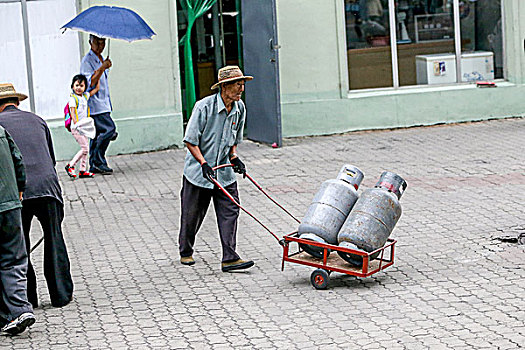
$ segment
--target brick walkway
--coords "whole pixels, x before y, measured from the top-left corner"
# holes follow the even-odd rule
[[[42,246],[36,250],[33,258],[37,269],[42,306],[36,310],[37,323],[20,337],[0,337],[1,349],[275,349],[334,348],[357,349],[515,349],[525,344],[525,247],[493,239],[525,225],[524,200],[525,188],[525,118],[389,131],[361,132],[325,137],[286,139],[284,148],[274,149],[248,141],[240,146],[240,153],[251,175],[293,213],[301,218],[322,181],[334,177],[345,162],[356,165],[366,173],[361,189],[373,186],[383,170],[396,171],[408,181],[408,188],[401,201],[404,213],[392,236],[398,240],[396,265],[365,280],[333,273],[329,290],[317,291],[309,283],[311,268],[289,264],[280,272],[282,250],[275,240],[247,215],[241,213],[238,246],[241,257],[256,260],[256,266],[247,272],[227,274],[220,272],[220,247],[212,208],[196,240],[196,265],[187,268],[178,263],[179,192],[185,150],[177,150],[110,157],[115,175],[70,181],[63,170],[63,163],[57,164],[66,202],[65,232],[75,284],[75,301],[61,309],[51,308],[42,272]],[[297,225],[246,181],[238,180],[243,204],[280,235],[294,231]],[[34,224],[34,241],[42,235]]]

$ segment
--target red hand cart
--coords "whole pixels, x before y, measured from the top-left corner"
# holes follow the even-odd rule
[[[370,253],[338,246],[316,242],[299,238],[297,231],[283,237],[285,242],[283,249],[282,270],[284,270],[285,262],[290,262],[318,268],[312,272],[310,279],[313,286],[317,289],[327,289],[331,273],[336,272],[359,277],[368,277],[394,264],[394,247],[397,241],[393,239],[388,239],[387,243],[382,247]],[[355,267],[338,256],[337,251],[362,256],[363,263],[361,267]],[[312,245],[323,249],[323,258],[317,258],[310,255],[301,248],[301,245]],[[378,254],[377,259],[371,259],[374,254]]]
[[[242,210],[250,216],[269,232],[279,243],[283,248],[282,269],[284,272],[285,262],[289,262],[314,267],[317,269],[312,272],[310,279],[312,285],[317,289],[325,289],[328,287],[331,273],[336,272],[359,277],[368,277],[393,265],[396,240],[392,239],[388,239],[386,244],[382,247],[372,252],[366,252],[329,244],[325,244],[309,240],[299,238],[298,233],[294,232],[286,235],[281,239],[253,215],[240,205],[219,183],[215,178],[209,178],[220,190]],[[337,251],[361,256],[363,262],[361,267],[357,267],[345,261],[336,254]],[[301,222],[266,193],[262,188],[249,174],[245,173],[244,177],[248,178],[262,193],[296,221]],[[315,246],[323,250],[322,258],[317,258],[310,255],[301,248],[305,245]],[[230,163],[212,168],[215,170],[232,166]]]

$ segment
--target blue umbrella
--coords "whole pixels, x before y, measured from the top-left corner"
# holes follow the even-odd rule
[[[69,29],[78,30],[89,33],[101,38],[109,38],[125,40],[129,42],[146,39],[152,39],[152,35],[157,35],[140,16],[135,12],[126,8],[110,6],[93,6],[80,13],[73,19],[62,27],[63,30]]]

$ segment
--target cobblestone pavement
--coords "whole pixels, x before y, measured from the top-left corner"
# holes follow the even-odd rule
[[[401,202],[405,211],[392,236],[398,240],[395,266],[365,279],[333,273],[328,291],[316,291],[309,282],[311,268],[289,263],[281,273],[282,249],[272,237],[246,214],[241,214],[237,249],[243,258],[255,259],[257,265],[246,272],[226,274],[220,271],[220,245],[212,208],[196,240],[196,266],[181,266],[178,260],[179,195],[185,150],[176,150],[110,157],[115,175],[70,181],[63,170],[64,162],[57,164],[65,196],[66,219],[64,225],[75,284],[75,300],[61,310],[51,307],[41,268],[42,247],[37,248],[33,257],[37,268],[42,306],[36,310],[37,324],[19,337],[0,337],[1,349],[268,349],[335,348],[356,349],[513,349],[525,346],[525,247],[495,239],[525,225],[524,197],[525,191],[525,119],[513,119],[388,131],[358,132],[335,136],[286,139],[283,149],[274,149],[248,141],[240,145],[240,153],[254,179],[295,215],[301,217],[323,180],[334,178],[344,162],[356,165],[366,173],[361,189],[373,186],[384,169],[397,172],[409,182]],[[245,180],[239,179],[242,204],[280,235],[295,231],[295,223]],[[34,224],[34,242],[41,235]]]

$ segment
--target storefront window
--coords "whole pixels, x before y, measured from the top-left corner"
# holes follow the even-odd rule
[[[345,10],[350,90],[372,88],[457,83],[460,74],[460,82],[488,81],[503,77],[503,70],[501,8],[501,0],[345,0]],[[395,28],[389,29],[389,4],[394,7],[395,19]],[[391,58],[390,38],[395,32],[396,37],[394,51],[397,57]],[[460,73],[457,68],[456,45],[461,45]],[[459,30],[455,29],[454,8],[459,12]],[[393,62],[398,64],[393,70]]]
[[[390,42],[390,31],[388,5],[388,0],[346,0],[345,6],[346,16],[347,49],[349,69],[349,75],[350,89],[391,87],[393,83],[392,78],[392,60]]]
[[[397,35],[397,46],[399,70],[399,78],[400,86],[428,84],[446,84],[455,83],[457,79],[454,38],[454,21],[452,0],[400,0],[396,3]]]

